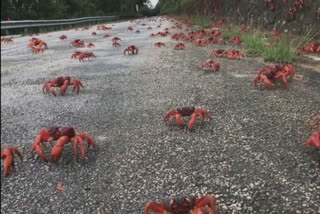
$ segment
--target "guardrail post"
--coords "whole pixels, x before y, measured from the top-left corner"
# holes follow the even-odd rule
[[[27,34],[28,33],[28,29],[26,28],[24,28],[24,34]]]
[[[7,37],[9,34],[9,30],[7,30],[9,29],[5,30]]]

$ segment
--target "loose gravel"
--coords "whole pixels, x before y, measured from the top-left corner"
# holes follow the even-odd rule
[[[213,48],[233,49],[232,45],[211,45],[207,48],[200,48],[186,42],[186,50],[177,51],[173,48],[178,42],[171,40],[169,36],[150,38],[149,34],[171,27],[174,23],[162,20],[162,28],[156,28],[162,19],[158,18],[156,22],[141,19],[139,23],[122,22],[109,24],[113,29],[109,31],[97,31],[95,25],[89,30],[51,32],[37,36],[48,43],[49,48],[42,54],[33,54],[26,47],[30,37],[15,37],[14,44],[2,45],[1,50],[1,147],[15,146],[24,154],[23,164],[16,159],[16,170],[6,178],[1,163],[1,213],[131,213],[142,213],[146,203],[151,200],[160,201],[167,197],[179,195],[200,195],[208,194],[216,197],[220,214],[229,213],[320,213],[320,150],[315,148],[309,152],[303,145],[311,134],[308,123],[316,115],[320,113],[320,73],[296,66],[297,74],[307,77],[308,81],[290,80],[286,89],[279,83],[271,90],[254,86],[251,81],[261,68],[268,66],[253,58],[240,60],[216,59],[220,64],[220,71],[212,73],[200,70],[199,64],[208,58]],[[71,145],[66,145],[62,157],[57,164],[45,163],[39,157],[31,158],[30,148],[39,131],[53,125],[73,126],[78,133],[83,132],[93,137],[99,148],[88,150],[85,164],[76,160]],[[207,109],[212,116],[212,121],[201,126],[199,120],[191,133],[174,124],[166,126],[162,116],[171,109],[182,105],[193,105]],[[80,79],[85,87],[78,96],[69,89],[65,96],[54,96],[42,93],[42,86],[46,80],[65,75]],[[89,50],[94,52],[97,58],[83,63],[70,58],[75,50]],[[94,43],[96,48],[74,48],[69,45],[70,41],[78,38]],[[139,46],[139,55],[123,56],[123,50],[131,44]],[[113,48],[111,39],[115,35],[122,39],[120,48]],[[157,48],[152,45],[156,42],[165,42],[167,47]],[[128,26],[141,30],[140,34],[127,31]],[[58,37],[64,33],[69,39],[61,41]],[[63,182],[63,191],[57,191],[57,185]],[[110,34],[111,38],[103,38],[103,34]],[[97,32],[98,36],[90,36],[93,31]],[[147,31],[148,25],[154,29]],[[51,151],[46,150],[47,157]]]

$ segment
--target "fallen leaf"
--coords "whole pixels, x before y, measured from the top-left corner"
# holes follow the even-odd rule
[[[63,189],[63,183],[61,182],[62,183],[58,183],[57,188],[57,190],[62,191]]]

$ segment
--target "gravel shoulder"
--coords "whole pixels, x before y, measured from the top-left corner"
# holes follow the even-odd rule
[[[173,50],[177,42],[167,37],[149,38],[149,34],[171,27],[172,23],[158,17],[157,21],[144,20],[139,23],[121,22],[107,25],[113,27],[111,31],[97,31],[95,25],[89,30],[51,32],[38,37],[48,43],[49,49],[43,54],[33,55],[26,47],[30,37],[14,37],[14,44],[1,46],[1,148],[15,145],[24,155],[23,165],[16,161],[16,170],[8,177],[4,177],[3,166],[1,162],[1,212],[9,213],[142,213],[146,203],[151,200],[160,201],[166,197],[178,195],[197,195],[210,194],[217,198],[220,213],[320,213],[320,150],[315,148],[310,153],[303,147],[310,134],[308,123],[315,115],[320,114],[320,73],[296,65],[297,74],[307,77],[308,81],[290,80],[286,90],[280,83],[272,90],[254,88],[252,79],[265,64],[253,58],[238,60],[217,59],[220,63],[220,71],[210,74],[199,69],[200,62],[206,60],[213,48],[234,49],[232,46],[212,45],[208,48],[200,48],[187,43],[184,51]],[[74,126],[78,133],[84,132],[93,137],[99,148],[87,150],[86,163],[77,162],[71,145],[67,145],[58,164],[46,164],[40,159],[31,157],[30,148],[39,131],[52,125]],[[182,105],[193,105],[207,109],[212,116],[212,121],[201,126],[199,120],[192,133],[174,125],[164,125],[163,116],[170,109]],[[46,80],[65,75],[80,79],[86,88],[77,95],[68,90],[65,96],[54,96],[42,94],[42,86]],[[70,46],[68,42],[77,38],[96,44],[92,50],[98,58],[82,63],[69,57],[75,50],[90,50],[86,48],[77,49]],[[134,56],[123,56],[123,49],[132,44],[139,46],[139,54]],[[114,35],[120,37],[121,48],[113,48],[111,39]],[[152,45],[159,41],[167,43],[165,48],[157,48]],[[140,34],[126,31],[128,26],[141,30]],[[61,42],[58,37],[65,33],[69,39]],[[63,181],[63,191],[57,191],[56,186]],[[92,31],[99,33],[96,37],[91,36]],[[110,34],[111,38],[102,38],[104,34]],[[162,27],[156,28],[161,19]],[[147,31],[148,25],[154,29]]]

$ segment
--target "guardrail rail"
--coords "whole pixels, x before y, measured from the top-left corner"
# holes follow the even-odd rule
[[[1,31],[5,31],[6,35],[10,35],[9,30],[15,29],[24,28],[24,33],[27,33],[27,29],[29,28],[33,28],[40,27],[38,28],[45,27],[50,27],[68,25],[72,25],[85,23],[92,22],[100,22],[107,21],[118,20],[122,18],[121,16],[102,16],[100,17],[86,17],[73,19],[69,19],[49,20],[33,20],[13,21],[1,21]]]

